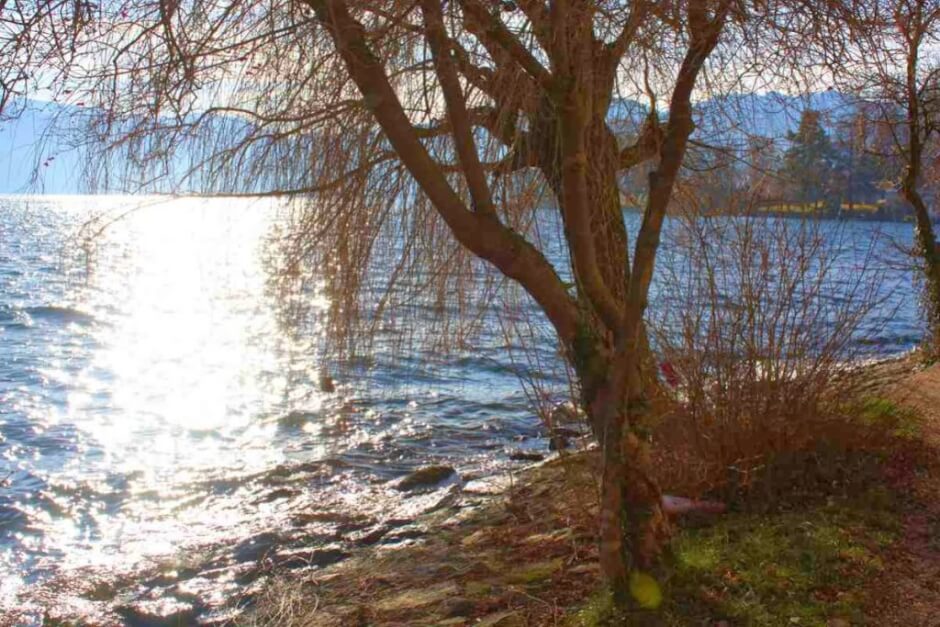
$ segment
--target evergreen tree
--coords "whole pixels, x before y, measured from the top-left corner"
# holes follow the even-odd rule
[[[863,112],[859,112],[853,118],[845,120],[836,126],[837,135],[834,142],[837,148],[839,160],[838,190],[841,202],[852,208],[857,203],[871,203],[879,197],[880,191],[877,186],[884,177],[884,166],[869,149],[868,145],[872,131],[871,125]]]
[[[838,155],[820,121],[820,112],[806,109],[802,114],[799,127],[796,133],[788,133],[790,145],[784,156],[784,177],[790,181],[793,187],[793,200],[805,203],[811,203],[830,200],[833,189],[833,180],[838,160]]]

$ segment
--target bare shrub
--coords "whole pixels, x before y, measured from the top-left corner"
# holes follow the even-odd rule
[[[663,297],[671,301],[650,324],[672,408],[656,427],[655,434],[663,485],[699,493],[720,487],[747,488],[776,456],[818,448],[821,442],[833,440],[852,447],[858,429],[845,420],[845,409],[859,378],[846,376],[871,347],[870,339],[879,331],[870,314],[884,302],[882,274],[872,262],[878,237],[863,244],[848,238],[841,223],[759,217],[750,213],[705,219],[692,212],[674,221],[666,248],[672,257],[661,265]]]

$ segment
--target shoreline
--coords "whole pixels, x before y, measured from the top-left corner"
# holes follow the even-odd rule
[[[596,560],[597,473],[599,457],[589,450],[559,455],[515,473],[510,484],[477,502],[456,502],[425,518],[433,533],[405,547],[366,550],[347,561],[306,577],[289,576],[266,590],[243,624],[255,626],[297,625],[329,627],[351,625],[484,625],[488,627],[520,627],[526,625],[590,626],[608,624],[610,608]],[[927,506],[899,500],[920,478],[914,467],[893,471],[910,453],[905,442],[895,451],[840,459],[835,489],[782,495],[780,502],[767,503],[757,496],[735,504],[727,514],[697,513],[674,521],[677,530],[664,576],[668,599],[660,614],[633,617],[641,624],[694,624],[723,625],[739,624],[733,613],[736,601],[709,592],[716,580],[729,589],[768,586],[767,595],[811,596],[803,607],[776,606],[759,598],[743,611],[752,618],[740,624],[779,624],[775,611],[793,612],[788,622],[842,627],[883,611],[859,590],[880,590],[879,578],[891,570],[895,552],[907,550],[904,543],[908,516]],[[896,399],[904,384],[926,372],[913,353],[862,364],[869,383],[860,394]],[[825,566],[812,574],[817,580],[803,583],[800,573],[772,575],[762,584],[769,556],[746,542],[749,537],[761,538],[775,546],[779,542],[781,568],[789,558],[799,565],[803,552],[810,549]],[[725,555],[726,565],[712,561],[714,552]],[[940,394],[940,366],[932,367]],[[742,547],[727,537],[744,536]]]
[[[597,497],[596,456],[589,450],[546,454],[546,460],[477,479],[448,473],[404,491],[404,499],[426,504],[413,518],[383,521],[376,525],[362,517],[326,512],[311,512],[293,537],[264,533],[244,539],[234,548],[244,560],[232,562],[223,555],[229,547],[209,547],[203,554],[191,556],[192,564],[160,565],[133,573],[125,580],[116,574],[111,581],[84,581],[71,597],[74,603],[64,605],[60,596],[50,596],[46,625],[69,625],[77,617],[93,625],[130,624],[281,624],[283,617],[267,621],[272,605],[281,607],[285,591],[299,585],[304,592],[289,593],[298,612],[310,612],[309,599],[317,598],[316,619],[307,616],[310,625],[356,625],[357,616],[380,595],[386,617],[369,614],[367,624],[395,624],[394,620],[427,620],[426,624],[467,624],[467,620],[500,620],[491,624],[513,626],[506,600],[525,598],[528,583],[564,587],[576,593],[559,606],[567,612],[591,596],[600,584],[594,533]],[[910,353],[859,364],[875,382],[867,393],[874,394],[917,371],[915,356]],[[439,580],[441,573],[427,580],[394,570],[405,555],[422,555],[419,561],[432,564],[429,554],[447,557],[437,565],[444,570],[465,561],[463,575]],[[357,604],[358,593],[343,582],[369,579],[378,568],[379,579],[399,579],[370,592],[368,604]],[[492,554],[479,558],[475,544],[498,546],[498,552],[521,555],[508,561]],[[234,582],[234,594],[211,609],[202,602]],[[717,519],[714,515],[690,517],[694,524]],[[429,587],[434,592],[415,598],[414,593]],[[543,624],[530,622],[528,601],[523,624]],[[533,519],[526,509],[542,511],[542,515]],[[466,601],[454,608],[453,597]],[[500,603],[492,600],[495,589]],[[468,616],[451,615],[459,610]]]

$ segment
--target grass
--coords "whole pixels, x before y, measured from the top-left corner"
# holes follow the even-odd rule
[[[675,538],[661,578],[666,598],[658,614],[616,619],[608,592],[598,592],[568,620],[569,627],[630,624],[699,625],[724,620],[733,625],[813,625],[854,624],[863,619],[864,589],[884,568],[880,553],[896,539],[899,529],[893,497],[884,490],[876,487],[852,499],[831,500],[822,506],[796,510],[773,513],[733,512],[707,526],[682,529]]]
[[[826,625],[831,618],[857,622],[862,618],[862,588],[884,569],[880,553],[895,540],[899,528],[889,496],[882,489],[872,489],[856,499],[832,502],[818,509],[782,512],[776,515],[739,513],[731,515],[707,528],[684,530],[674,541],[670,578],[666,585],[669,600],[664,609],[667,624],[687,624],[694,619],[723,618],[735,624],[758,625]]]
[[[919,440],[922,436],[922,418],[917,412],[905,407],[900,406],[891,400],[880,397],[870,397],[863,400],[857,414],[864,425],[887,428],[892,436],[907,440]]]
[[[825,626],[859,624],[865,621],[866,603],[879,592],[889,548],[900,537],[903,502],[897,490],[889,486],[884,469],[889,465],[896,446],[906,447],[922,439],[922,416],[882,397],[869,397],[846,412],[857,425],[874,435],[876,445],[854,449],[822,443],[814,450],[780,455],[764,466],[760,479],[744,490],[724,495],[732,510],[718,518],[679,528],[658,576],[665,598],[658,612],[616,618],[609,593],[599,591],[568,617],[568,627],[591,627],[605,625],[672,625]]]

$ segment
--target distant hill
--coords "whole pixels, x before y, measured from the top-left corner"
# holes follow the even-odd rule
[[[14,119],[0,122],[0,193],[29,193],[72,194],[86,192],[85,159],[77,150],[69,148],[66,141],[50,132],[55,119],[67,126],[69,120],[82,114],[84,110],[71,106],[34,100],[23,103],[22,113]],[[745,146],[748,136],[754,135],[783,140],[787,133],[797,128],[801,112],[807,108],[821,111],[827,126],[852,111],[849,99],[840,93],[830,91],[799,96],[787,96],[776,93],[727,95],[697,104],[698,123],[697,136],[704,141],[725,145]],[[629,136],[638,130],[649,111],[645,104],[627,99],[618,99],[612,103],[608,117],[616,132]],[[238,134],[250,128],[247,123],[230,119],[219,122],[227,128],[227,134]],[[185,171],[185,156],[176,156],[171,169],[177,173]],[[147,188],[151,191],[166,191],[172,186],[165,181]],[[109,191],[123,191],[117,188]]]
[[[60,194],[78,193],[82,190],[81,161],[77,152],[69,149],[60,138],[52,137],[50,131],[57,116],[67,116],[70,112],[67,107],[53,103],[38,101],[27,101],[22,107],[21,113],[13,119],[0,122],[0,193],[6,194],[23,193],[37,193]]]
[[[788,133],[797,130],[802,111],[813,110],[821,112],[824,125],[829,127],[855,110],[850,98],[838,92],[827,91],[796,96],[789,96],[774,92],[755,94],[730,94],[700,102],[695,106],[697,130],[696,135],[699,139],[725,145],[744,145],[748,137],[757,136],[784,141]],[[647,116],[649,109],[644,103],[628,99],[616,99],[611,104],[608,115],[611,126],[619,133],[631,134],[637,131]]]

